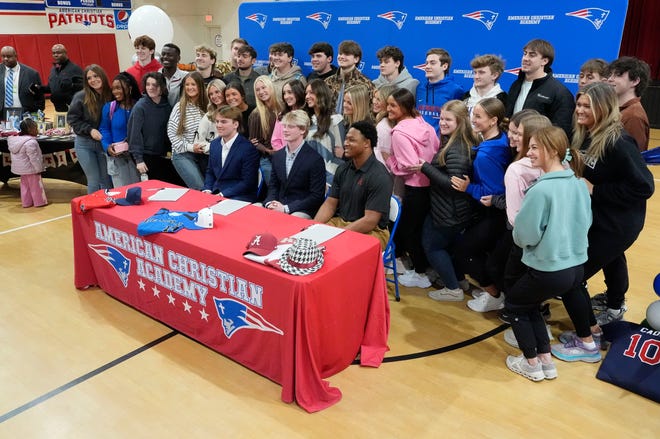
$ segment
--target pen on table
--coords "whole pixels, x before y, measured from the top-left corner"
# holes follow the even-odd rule
[[[162,190],[167,188],[164,187],[160,187],[162,188],[148,188],[145,190],[150,191],[157,191]]]

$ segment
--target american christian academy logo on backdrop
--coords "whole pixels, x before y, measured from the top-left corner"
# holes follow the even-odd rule
[[[254,13],[244,18],[246,19],[254,22],[258,24],[261,28],[262,29],[264,29],[265,25],[266,25],[268,16],[264,14],[260,13]]]
[[[610,12],[611,11],[598,8],[586,8],[584,9],[578,10],[571,12],[566,13],[567,17],[568,16],[579,18],[587,20],[592,23],[597,30],[599,30],[606,20]]]
[[[331,20],[332,16],[331,14],[324,12],[316,12],[314,13],[306,16],[306,18],[319,22],[323,27],[327,30]]]
[[[478,10],[473,12],[461,15],[462,17],[472,19],[481,22],[490,32],[499,14],[496,12],[488,10]]]
[[[378,17],[388,20],[394,23],[399,30],[401,30],[403,26],[407,16],[407,14],[403,12],[399,11],[389,11],[378,15]]]

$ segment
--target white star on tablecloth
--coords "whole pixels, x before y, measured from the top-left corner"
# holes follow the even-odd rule
[[[184,311],[190,313],[191,306],[186,300],[183,304],[184,308]]]
[[[206,320],[208,323],[208,316],[209,314],[203,309],[200,310],[201,319]]]
[[[139,279],[138,282],[138,283],[140,290],[145,291],[145,283],[141,280],[143,279]]]
[[[155,297],[159,297],[160,291],[157,287],[158,286],[153,286],[155,287],[152,287],[153,294]]]
[[[170,292],[167,296],[168,300],[169,303],[174,305],[175,303],[175,298]]]

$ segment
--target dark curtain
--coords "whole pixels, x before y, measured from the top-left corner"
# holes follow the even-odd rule
[[[634,56],[647,62],[651,69],[651,79],[660,80],[660,23],[658,22],[660,18],[660,1],[656,0],[629,0],[629,4],[627,13],[619,56]]]

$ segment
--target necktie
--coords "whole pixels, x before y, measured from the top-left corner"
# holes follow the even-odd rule
[[[6,76],[5,93],[5,107],[12,107],[14,102],[13,92],[14,78],[14,74],[13,69],[8,68]]]

